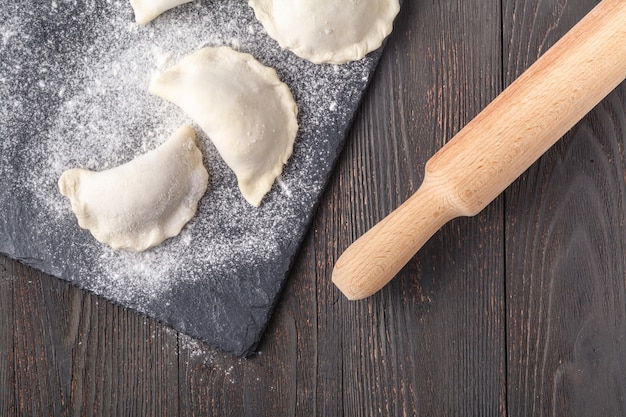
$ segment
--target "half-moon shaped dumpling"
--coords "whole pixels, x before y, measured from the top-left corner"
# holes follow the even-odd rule
[[[281,47],[290,50],[300,57],[317,64],[326,63],[340,64],[360,59],[370,52],[379,48],[384,40],[392,31],[393,21],[400,9],[399,0],[249,0],[248,4],[253,8],[256,16],[271,37],[277,41]]]
[[[194,0],[129,0],[135,14],[135,19],[138,24],[145,24],[151,21],[164,12],[179,5],[193,1]]]
[[[280,81],[275,71],[261,64],[248,54],[237,52],[227,47],[212,48],[206,47],[186,56],[180,63],[153,78],[149,91],[177,105],[193,119],[207,134],[226,163],[237,176],[239,187],[245,199],[253,206],[259,206],[264,196],[271,188],[277,176],[282,172],[283,166],[291,155],[297,130],[297,108],[289,88]]]
[[[58,182],[61,194],[70,198],[71,205],[81,227],[89,230],[97,240],[114,248],[135,251],[141,251],[159,244],[166,239],[177,235],[185,224],[195,215],[198,202],[205,192],[208,184],[208,174],[202,162],[202,155],[196,144],[194,131],[189,126],[182,126],[164,143],[157,148],[122,165],[108,170],[97,172],[81,169],[71,169],[63,173]]]

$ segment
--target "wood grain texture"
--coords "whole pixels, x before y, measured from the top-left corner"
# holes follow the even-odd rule
[[[428,243],[390,285],[371,298],[356,303],[348,302],[335,290],[344,311],[335,318],[344,321],[344,386],[350,387],[351,396],[345,400],[344,415],[401,415],[402,410],[418,410],[425,415],[463,414],[470,403],[475,415],[497,415],[504,398],[504,353],[502,344],[504,325],[502,267],[502,207],[498,201],[484,213],[474,219],[461,219],[448,225]],[[340,236],[347,234],[349,243],[407,198],[422,183],[424,162],[500,92],[499,6],[498,2],[412,2],[406,4],[371,89],[365,99],[345,152],[346,160],[340,164],[338,182],[329,189],[338,218],[333,223],[349,226]],[[461,242],[482,242],[481,252],[468,250]],[[480,392],[489,392],[490,401],[473,402]],[[345,240],[338,249],[345,249]]]
[[[0,258],[0,416],[129,416],[527,416],[626,415],[626,155],[626,83],[622,85],[479,216],[454,220],[437,233],[387,287],[366,301],[348,302],[330,281],[333,264],[345,247],[412,194],[420,186],[425,161],[592,7],[596,0],[458,0],[450,1],[405,1],[379,68],[357,116],[346,147],[301,250],[257,355],[245,360],[232,357],[60,281]]]
[[[14,268],[16,263],[0,256],[0,381],[4,381],[0,385],[0,415],[7,416],[15,412],[16,408],[15,395],[16,395],[14,349],[14,316],[13,289],[16,278]]]
[[[13,321],[5,328],[14,330],[13,353],[15,408],[3,415],[124,415],[128,413],[135,415],[163,414],[165,410],[177,410],[177,385],[178,379],[176,350],[177,334],[155,322],[95,297],[66,283],[13,263],[15,278],[13,282]]]
[[[508,403],[511,416],[542,415],[586,416],[591,415],[617,416],[626,413],[626,307],[625,286],[626,230],[625,226],[626,198],[624,149],[626,142],[626,84],[622,85],[599,105],[560,142],[511,187],[506,196],[507,206],[506,231],[507,299]],[[593,2],[573,1],[555,3],[536,1],[524,2],[508,1],[505,7],[505,79],[508,83],[593,6]]]

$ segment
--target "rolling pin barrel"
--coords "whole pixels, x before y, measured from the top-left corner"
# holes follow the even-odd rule
[[[455,217],[475,215],[483,209],[555,143],[586,114],[626,78],[626,0],[604,0],[496,98],[426,163],[424,182],[413,196],[351,245],[336,262],[332,278],[336,286],[350,299],[359,299],[367,297],[378,291],[390,281],[432,235],[447,222]]]

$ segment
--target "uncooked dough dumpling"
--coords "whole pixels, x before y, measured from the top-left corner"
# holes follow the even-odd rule
[[[290,50],[299,56],[316,64],[327,63],[339,64],[360,59],[381,46],[384,39],[391,33],[394,20],[400,8],[399,0],[249,0],[248,4],[253,8],[256,16],[271,37],[277,41],[281,47]]]
[[[175,104],[191,117],[205,132],[214,144],[220,155],[237,176],[239,187],[244,197],[251,205],[258,207],[266,194],[271,188],[277,176],[281,174],[283,166],[291,155],[297,130],[297,108],[289,88],[280,80],[274,70],[261,64],[248,54],[237,52],[227,47],[212,48],[206,47],[186,56],[180,63],[153,78],[149,91]]]
[[[89,230],[97,240],[114,248],[135,251],[142,251],[159,244],[166,239],[177,235],[185,224],[195,215],[198,202],[205,192],[208,184],[208,174],[202,162],[202,155],[196,144],[194,131],[189,126],[182,126],[161,146],[122,165],[108,170],[97,172],[84,169],[71,169],[63,173],[58,182],[61,194],[70,198],[71,205],[81,227]]]
[[[130,0],[130,3],[134,11],[136,23],[143,25],[151,21],[164,12],[170,9],[183,4],[193,1],[194,0]]]

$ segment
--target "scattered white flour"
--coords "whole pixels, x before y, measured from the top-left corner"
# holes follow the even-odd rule
[[[37,253],[13,254],[21,257],[54,259],[51,271],[71,281],[80,276],[83,287],[144,312],[150,302],[169,303],[168,294],[179,281],[202,281],[209,292],[228,293],[244,286],[256,286],[258,282],[243,281],[238,271],[267,265],[287,251],[293,253],[302,233],[303,216],[314,206],[338,150],[326,141],[334,129],[347,125],[351,110],[340,104],[356,96],[370,78],[371,58],[341,66],[311,64],[283,50],[268,37],[249,7],[241,0],[197,1],[168,12],[144,27],[134,24],[130,5],[125,0],[104,2],[51,1],[48,12],[55,19],[80,22],[89,30],[86,37],[70,24],[59,26],[63,31],[56,40],[49,40],[45,29],[33,29],[43,18],[23,9],[16,20],[10,11],[0,11],[0,51],[8,48],[21,59],[0,63],[0,95],[10,98],[0,103],[0,176],[15,179],[0,184],[0,197],[17,191],[29,195],[33,205],[27,217],[33,229],[33,242],[46,242],[46,256]],[[201,47],[228,45],[239,51],[250,53],[263,63],[276,69],[282,80],[290,87],[299,108],[299,131],[293,153],[278,182],[257,210],[246,203],[237,188],[235,176],[225,165],[206,136],[178,108],[146,92],[151,76],[178,62],[183,56]],[[100,244],[77,225],[68,200],[59,194],[56,182],[64,170],[76,167],[101,170],[117,166],[160,145],[182,123],[194,126],[210,177],[208,191],[200,203],[198,213],[179,235],[154,249],[140,254],[115,251]],[[275,294],[259,294],[258,305],[271,304]],[[26,146],[16,133],[26,130],[31,135]],[[42,48],[32,48],[36,37]],[[74,268],[68,277],[68,262]],[[25,63],[34,68],[25,72]]]

